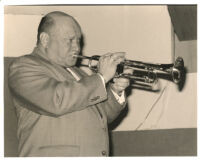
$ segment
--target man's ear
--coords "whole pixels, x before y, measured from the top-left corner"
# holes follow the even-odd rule
[[[40,41],[41,43],[44,48],[48,48],[49,39],[49,35],[47,33],[43,32],[40,34]]]

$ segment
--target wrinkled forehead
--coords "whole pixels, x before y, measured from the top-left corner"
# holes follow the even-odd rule
[[[64,16],[61,16],[53,18],[55,19],[55,25],[54,29],[55,33],[60,35],[63,36],[75,36],[80,38],[81,36],[81,29],[78,23],[71,17]]]

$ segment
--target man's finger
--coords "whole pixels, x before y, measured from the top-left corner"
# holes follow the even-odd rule
[[[133,69],[131,68],[125,68],[123,71],[123,73],[132,74],[133,73]]]
[[[129,79],[125,78],[114,78],[113,81],[117,83],[118,82],[124,83],[129,82]]]
[[[124,59],[125,57],[125,52],[114,52],[116,53],[112,53],[111,58],[115,60],[116,60],[120,58]]]

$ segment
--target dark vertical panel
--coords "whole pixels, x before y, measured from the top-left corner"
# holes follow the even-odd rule
[[[178,38],[180,41],[189,40],[196,40],[197,38],[197,6],[195,5],[170,5],[169,4],[168,9],[171,19],[172,23],[174,27],[175,32],[178,36]]]
[[[172,22],[175,34],[175,57],[181,56],[184,59],[186,71],[188,73],[192,73],[197,72],[197,5],[168,5],[168,8],[169,14],[171,18],[171,22]]]
[[[17,149],[18,144],[17,135],[17,120],[16,116],[15,111],[11,97],[10,92],[8,88],[8,67],[13,58],[4,58],[4,156],[7,157],[14,157],[18,156]]]

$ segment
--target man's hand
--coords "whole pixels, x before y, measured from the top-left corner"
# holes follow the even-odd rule
[[[113,81],[114,83],[111,84],[111,89],[115,92],[120,96],[121,96],[121,93],[129,86],[130,82],[130,80],[126,78],[114,78]],[[124,69],[124,72],[122,73],[127,73],[131,74],[133,73],[133,69]]]
[[[119,64],[124,61],[125,57],[125,53],[123,52],[118,52],[114,53],[108,53],[100,57],[98,65],[98,71],[103,77],[106,83],[111,80],[114,76],[116,72],[117,66]]]

